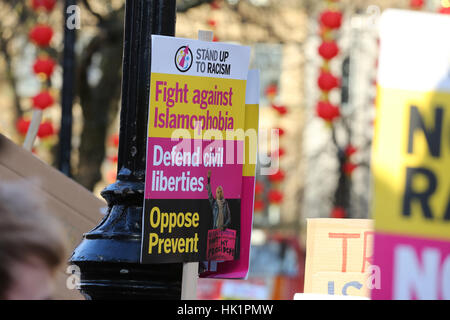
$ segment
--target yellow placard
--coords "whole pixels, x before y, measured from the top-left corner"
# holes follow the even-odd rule
[[[203,77],[182,75],[152,73],[151,84],[148,132],[148,137],[171,138],[176,129],[187,130],[191,138],[208,139],[204,134],[210,134],[215,140],[243,140],[243,135],[239,131],[243,133],[245,116],[245,96],[246,80],[211,78],[206,83]]]
[[[377,114],[373,147],[372,169],[374,181],[374,193],[373,210],[377,231],[413,236],[421,236],[437,239],[450,239],[450,93],[413,91],[382,88],[378,88],[377,105]]]
[[[307,245],[304,293],[310,293],[344,295],[369,297],[368,284],[373,251],[373,221],[362,219],[307,219]]]

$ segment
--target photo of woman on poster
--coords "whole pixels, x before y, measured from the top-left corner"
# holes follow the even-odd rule
[[[231,222],[231,215],[229,206],[227,201],[224,197],[224,194],[222,186],[218,186],[216,189],[216,198],[214,199],[211,189],[210,178],[211,180],[211,170],[209,170],[207,177],[207,186],[206,186],[208,193],[208,198],[211,206],[213,217],[213,229],[219,229],[223,231],[230,226]]]

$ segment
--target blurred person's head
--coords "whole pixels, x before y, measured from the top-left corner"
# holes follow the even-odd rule
[[[4,182],[0,184],[0,299],[19,299],[23,300],[46,299],[51,298],[53,293],[53,282],[56,269],[65,260],[65,243],[62,236],[61,228],[57,221],[46,213],[40,201],[33,197],[30,189],[26,185]]]
[[[216,189],[216,199],[219,200],[223,200],[224,198],[223,190],[222,186],[218,186]]]

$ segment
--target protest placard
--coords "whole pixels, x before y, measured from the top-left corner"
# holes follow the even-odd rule
[[[250,52],[248,47],[219,43],[152,35],[152,57],[148,130],[147,161],[141,259],[142,263],[163,263],[207,261],[208,230],[228,229],[236,231],[236,243],[240,239],[241,199],[245,111],[245,94]],[[239,250],[234,251],[234,259],[239,258]]]
[[[449,128],[450,118],[450,42],[441,40],[447,37],[450,29],[450,17],[443,15],[396,10],[389,10],[381,17],[381,48],[378,78],[377,116],[372,156],[372,169],[374,180],[373,214],[375,219],[374,262],[381,270],[381,288],[372,290],[372,299],[450,299],[450,178],[449,174],[450,167]]]
[[[371,270],[373,237],[373,221],[362,219],[307,219],[307,243],[305,277],[304,293],[309,293],[335,295],[369,297],[369,290],[375,279],[371,279],[372,274]]]

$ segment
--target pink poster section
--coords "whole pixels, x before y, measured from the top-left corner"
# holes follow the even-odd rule
[[[375,234],[374,259],[380,270],[380,284],[379,288],[373,288],[371,292],[371,298],[375,300],[404,300],[419,299],[423,300],[450,299],[450,247],[449,242],[422,238],[386,234],[378,232]]]
[[[255,177],[250,177],[242,176],[242,183],[241,208],[241,232],[239,244],[240,248],[240,256],[245,257],[238,260],[230,261],[226,261],[218,263],[215,271],[205,272],[200,275],[201,278],[233,279],[242,279],[247,277],[249,266],[249,258],[253,211],[254,201],[254,197]]]
[[[243,141],[211,141],[192,139],[187,139],[183,141],[177,141],[170,138],[148,138],[147,159],[147,171],[152,179],[146,179],[145,199],[207,199],[206,180],[208,170],[212,171],[211,189],[216,190],[217,186],[222,185],[226,198],[239,199],[241,195],[242,160],[238,161],[238,156],[242,159]]]

